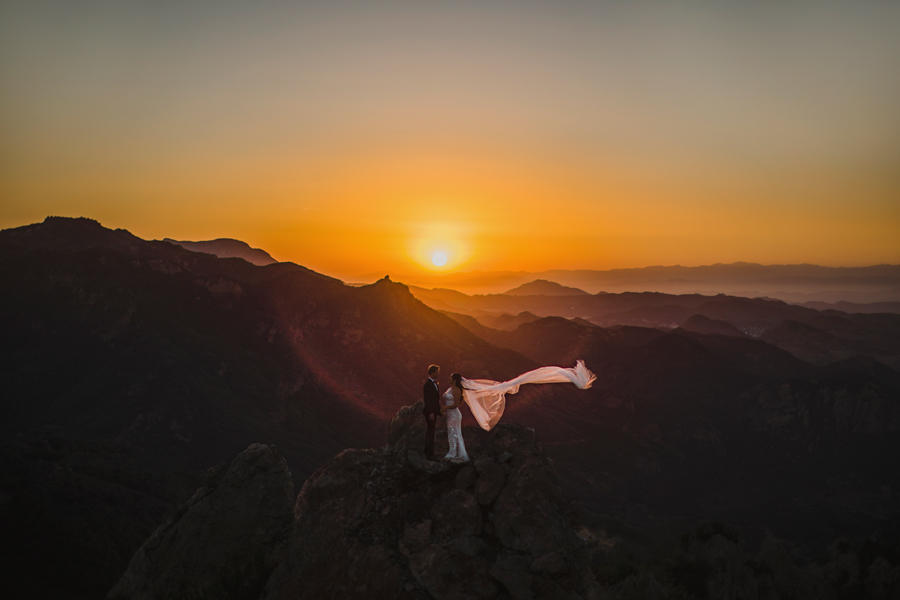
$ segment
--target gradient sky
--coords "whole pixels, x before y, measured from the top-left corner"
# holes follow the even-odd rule
[[[146,238],[207,239],[230,236],[319,271],[347,279],[369,273],[411,273],[428,266],[431,253],[442,249],[450,257],[443,271],[607,268],[726,262],[811,263],[839,266],[900,262],[900,1],[612,2],[385,1],[337,2],[43,2],[0,2],[0,228],[38,222],[48,215],[87,216]]]

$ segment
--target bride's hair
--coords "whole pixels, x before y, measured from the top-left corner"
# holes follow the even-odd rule
[[[460,390],[464,390],[461,380],[461,375],[458,373],[454,373],[450,375],[450,378]]]

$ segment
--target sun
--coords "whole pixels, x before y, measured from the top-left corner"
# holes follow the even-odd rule
[[[420,222],[410,223],[410,236],[407,243],[408,256],[418,268],[423,268],[430,273],[446,273],[459,268],[467,262],[473,254],[474,249],[469,239],[471,226],[466,224],[457,224],[444,221],[439,222]]]

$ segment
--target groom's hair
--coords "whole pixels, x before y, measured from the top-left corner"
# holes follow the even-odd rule
[[[437,364],[433,364],[428,367],[428,375],[430,376],[440,368]]]

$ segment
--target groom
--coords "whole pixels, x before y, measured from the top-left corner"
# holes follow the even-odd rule
[[[440,403],[440,396],[438,384],[438,380],[440,373],[440,366],[432,364],[428,369],[428,378],[425,382],[423,390],[424,407],[423,412],[426,422],[425,456],[430,460],[434,460],[434,440],[436,419],[441,416]]]

